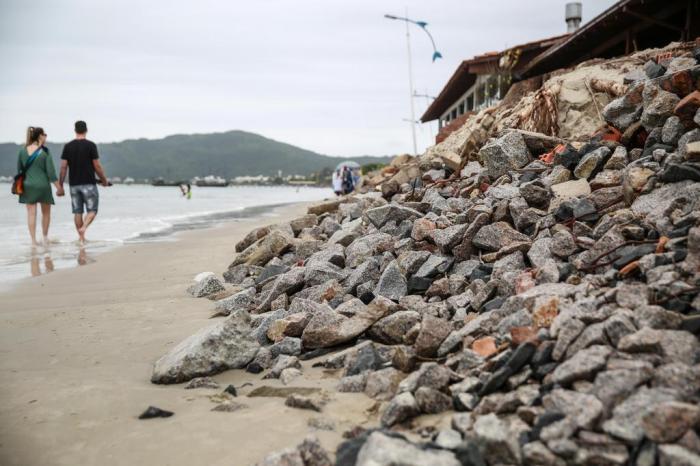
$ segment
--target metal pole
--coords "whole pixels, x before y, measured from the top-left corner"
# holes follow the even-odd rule
[[[417,147],[416,136],[415,119],[414,98],[412,68],[412,63],[410,41],[410,37],[409,22],[405,20],[406,28],[407,47],[408,55],[408,63],[409,85],[409,92],[411,115],[411,124],[413,147],[413,155],[417,155]]]

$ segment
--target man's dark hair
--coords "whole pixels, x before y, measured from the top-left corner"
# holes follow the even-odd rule
[[[87,125],[85,121],[80,120],[75,122],[75,133],[79,134],[83,134],[87,133]]]

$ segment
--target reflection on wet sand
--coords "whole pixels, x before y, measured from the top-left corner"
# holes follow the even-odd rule
[[[30,274],[34,277],[54,271],[54,264],[51,256],[48,251],[43,254],[43,258],[41,255],[34,253],[31,258],[30,263]],[[42,257],[43,259],[44,270],[42,271],[41,265],[41,261]]]
[[[91,263],[95,261],[92,257],[88,256],[84,244],[80,244],[79,251],[77,261],[80,266],[85,265]]]
[[[47,247],[40,249],[35,247],[32,248],[29,260],[31,277],[35,277],[53,272],[55,268],[51,250]],[[58,258],[59,262],[63,261],[64,265],[66,259],[71,256],[75,258],[80,266],[89,264],[95,262],[94,258],[88,254],[85,245],[79,245],[77,249],[77,256],[74,256],[75,250],[67,255],[65,249],[62,253],[58,251]]]

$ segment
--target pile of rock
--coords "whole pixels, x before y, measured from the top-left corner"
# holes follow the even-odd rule
[[[336,465],[583,464],[700,464],[700,196],[700,67],[693,60],[693,66],[662,74],[654,67],[601,111],[610,127],[584,143],[568,143],[553,137],[520,130],[508,130],[478,147],[479,162],[462,159],[457,167],[433,157],[419,161],[420,176],[391,189],[337,199],[310,207],[308,214],[289,223],[255,230],[235,247],[239,254],[223,276],[236,292],[216,302],[218,312],[229,316],[181,343],[155,364],[153,383],[176,383],[235,367],[290,380],[300,374],[299,359],[319,358],[317,364],[342,371],[338,391],[362,392],[382,403],[376,430],[357,432],[336,450]],[[439,413],[451,417],[451,427],[434,432],[412,428],[418,415]],[[328,458],[315,462],[290,449],[297,461],[266,459],[263,464],[327,464]],[[431,437],[423,444],[394,432],[397,428]],[[222,289],[209,278],[192,292]]]

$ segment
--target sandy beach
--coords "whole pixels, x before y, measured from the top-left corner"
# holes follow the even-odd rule
[[[304,374],[291,385],[327,389],[333,396],[322,414],[285,407],[283,397],[251,398],[244,396],[257,386],[281,386],[281,382],[240,371],[229,371],[215,377],[222,389],[231,383],[239,387],[248,381],[254,385],[240,389],[237,400],[249,407],[235,412],[212,412],[215,403],[209,398],[222,390],[208,389],[183,390],[183,385],[160,386],[149,383],[152,363],[178,342],[211,322],[212,301],[190,297],[185,291],[195,274],[204,271],[223,272],[232,259],[235,243],[253,227],[288,220],[306,212],[304,204],[277,208],[271,216],[234,222],[216,228],[180,233],[174,241],[127,245],[101,255],[89,265],[22,281],[0,299],[0,465],[196,465],[249,465],[261,460],[269,452],[298,444],[309,432],[315,432],[324,446],[333,450],[345,428],[366,422],[373,401],[363,395],[334,393],[331,389],[336,379],[304,362]],[[137,420],[137,416],[151,404],[176,413],[168,419]],[[335,431],[315,431],[306,425],[311,417],[321,417],[335,423]]]

